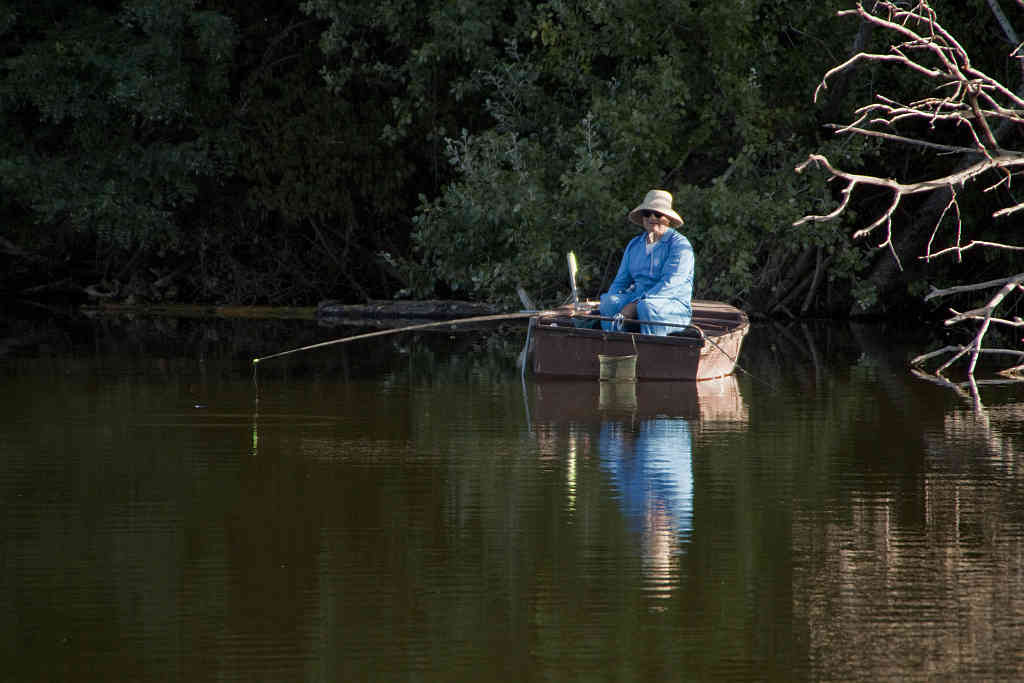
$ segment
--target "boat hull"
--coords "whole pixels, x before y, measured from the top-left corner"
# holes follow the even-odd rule
[[[570,315],[541,317],[536,320],[532,330],[532,368],[535,375],[543,377],[596,378],[600,376],[599,356],[637,356],[636,375],[637,380],[675,380],[698,381],[726,376],[733,372],[745,336],[749,330],[749,321],[743,312],[729,305],[717,302],[693,302],[693,323],[704,330],[705,339],[689,331],[686,335],[651,336],[628,332],[609,332],[577,326],[581,320]]]

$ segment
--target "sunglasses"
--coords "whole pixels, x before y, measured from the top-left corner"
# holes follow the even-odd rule
[[[639,213],[644,218],[650,218],[652,217],[660,219],[663,215],[655,211],[648,210],[644,210]]]

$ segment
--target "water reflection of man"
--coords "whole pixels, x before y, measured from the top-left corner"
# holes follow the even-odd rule
[[[609,473],[621,497],[621,506],[631,529],[640,534],[644,569],[656,590],[669,590],[671,586],[673,561],[678,554],[680,541],[685,540],[691,532],[693,510],[692,441],[689,423],[683,418],[660,417],[641,421],[636,426],[615,421],[607,421],[602,424],[599,445],[602,465]]]

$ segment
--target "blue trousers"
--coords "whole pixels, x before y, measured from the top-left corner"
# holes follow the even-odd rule
[[[682,302],[675,298],[661,297],[647,297],[637,301],[637,318],[641,320],[672,323],[676,325],[688,325],[691,320],[692,312],[690,304]],[[600,315],[608,317],[612,317],[617,314],[629,303],[635,299],[631,292],[620,294],[605,293],[600,296]],[[681,331],[683,327],[643,324],[640,332],[646,335],[665,336],[674,331]],[[612,321],[602,321],[602,328],[607,331],[612,331]]]

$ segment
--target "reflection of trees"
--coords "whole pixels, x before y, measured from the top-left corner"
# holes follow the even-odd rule
[[[99,357],[92,360],[46,356],[36,359],[5,359],[5,391],[0,393],[0,410],[9,420],[0,437],[0,495],[8,512],[3,554],[11,559],[5,582],[12,594],[2,636],[14,656],[5,658],[5,672],[15,680],[59,680],[144,679],[157,669],[169,677],[196,679],[212,670],[204,656],[214,647],[225,617],[224,582],[228,571],[222,525],[216,523],[230,502],[250,413],[222,409],[215,414],[194,409],[193,384],[210,380],[205,387],[225,405],[238,406],[239,395],[252,396],[248,387],[224,387],[214,369],[208,377],[193,368],[183,378],[154,358],[142,363],[126,358]],[[176,647],[194,657],[171,657]]]
[[[806,624],[812,679],[823,680],[936,678],[1020,680],[1024,670],[1018,643],[1024,642],[1024,563],[1020,550],[1022,462],[1019,424],[1024,413],[1005,388],[990,390],[988,408],[935,385],[909,379],[900,346],[874,330],[854,326],[853,340],[862,353],[848,373],[853,386],[834,399],[842,424],[835,438],[817,442],[814,454],[819,473],[832,469],[833,489],[804,490],[793,511],[793,553],[799,559],[793,570],[794,611],[797,622]],[[873,434],[857,434],[858,417],[867,413]],[[833,368],[828,377],[841,375]]]
[[[249,374],[251,358],[367,331],[365,327],[321,326],[315,320],[215,318],[184,318],[121,315],[77,318],[58,324],[51,319],[30,320],[14,319],[0,322],[0,358],[10,355],[58,354],[95,361],[113,356],[138,361],[141,370],[159,372],[158,364],[174,364],[174,372],[195,372],[195,363],[231,362],[234,370]],[[333,346],[268,361],[260,366],[260,377],[270,380],[321,377],[330,380],[393,377],[394,381],[494,379],[515,374],[514,360],[526,332],[521,325],[494,325],[484,329],[457,328],[397,334],[374,340]]]
[[[1019,426],[1024,423],[1024,405],[1014,402],[985,408],[979,411],[976,407],[964,407],[950,411],[944,416],[942,435],[931,432],[925,436],[930,452],[943,455],[956,461],[964,458],[977,459],[988,464],[996,472],[1003,472],[1008,476],[1016,475],[1021,464],[1020,453],[1024,453],[1024,437]]]
[[[818,680],[867,680],[923,678],[974,678],[1019,680],[1024,673],[1024,662],[1019,655],[1024,636],[1024,605],[1019,516],[1005,511],[1018,509],[1019,481],[1009,487],[987,478],[961,477],[941,466],[923,478],[921,507],[906,513],[906,503],[890,492],[863,489],[852,493],[853,499],[842,516],[825,524],[809,515],[798,515],[794,522],[796,552],[812,561],[794,568],[794,607],[797,618],[806,623],[814,677]]]

